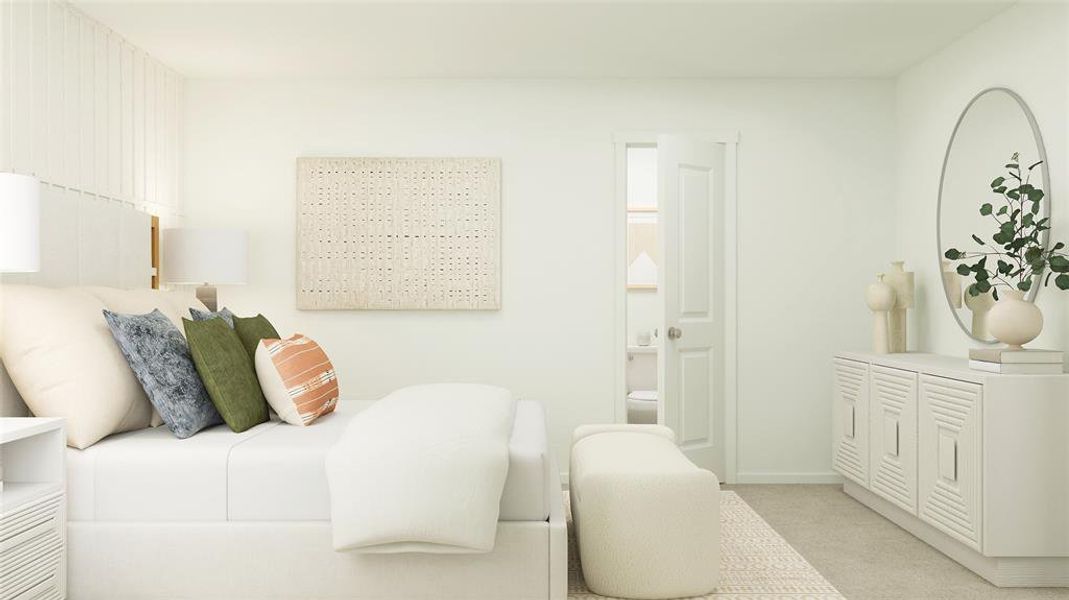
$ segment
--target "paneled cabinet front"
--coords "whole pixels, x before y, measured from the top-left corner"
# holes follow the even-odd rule
[[[869,412],[869,365],[862,362],[845,359],[836,359],[834,364],[833,403],[833,465],[838,472],[864,486],[868,487],[869,451]]]
[[[982,385],[929,375],[921,375],[918,423],[919,517],[937,528],[978,551],[981,547],[981,434],[981,417]]]
[[[869,430],[870,452],[870,490],[912,514],[917,514],[917,398],[918,376],[913,372],[873,365],[870,371],[870,411]]]

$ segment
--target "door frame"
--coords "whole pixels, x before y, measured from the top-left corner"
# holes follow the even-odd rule
[[[724,410],[724,459],[725,473],[718,474],[724,483],[735,483],[737,479],[737,419],[738,391],[737,362],[738,340],[737,306],[738,256],[737,223],[737,179],[739,130],[707,130],[703,131],[626,131],[613,134],[615,181],[613,209],[614,239],[613,266],[615,286],[614,296],[615,319],[614,336],[615,374],[613,412],[615,423],[626,423],[627,306],[627,266],[626,261],[627,239],[626,150],[631,145],[656,145],[658,135],[665,134],[683,135],[725,145],[724,236],[722,249],[724,253],[724,380],[723,384]]]

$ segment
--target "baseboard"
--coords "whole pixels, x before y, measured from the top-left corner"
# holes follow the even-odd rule
[[[837,473],[831,472],[772,473],[766,472],[738,472],[735,483],[742,484],[843,484],[843,477]]]

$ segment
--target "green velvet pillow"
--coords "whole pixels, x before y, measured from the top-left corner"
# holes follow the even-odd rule
[[[255,361],[255,355],[258,344],[263,339],[277,339],[281,337],[273,326],[261,313],[253,317],[233,317],[234,329],[240,339],[242,344],[251,360]]]
[[[237,333],[222,319],[210,319],[203,321],[182,320],[194,364],[214,405],[228,426],[235,432],[241,432],[268,420],[268,409],[253,366]]]

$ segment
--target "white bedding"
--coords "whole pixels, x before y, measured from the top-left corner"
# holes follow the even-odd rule
[[[278,422],[265,423],[238,435],[221,425],[184,440],[177,440],[164,428],[148,429],[110,437],[85,450],[68,449],[68,512],[71,521],[172,522],[330,521],[330,506],[323,460],[327,451],[355,415],[373,402],[342,401],[338,411],[303,429]],[[500,505],[500,521],[544,521],[549,515],[550,491],[557,483],[555,474],[547,475],[549,469],[544,413],[539,402],[519,400],[509,444],[509,471]]]
[[[373,553],[421,552],[446,554],[491,552],[494,546],[501,499],[508,472],[510,438],[515,417],[515,401],[508,389],[476,384],[432,384],[402,388],[390,394],[355,417],[327,455],[326,468],[331,497],[331,517],[334,549]]]

